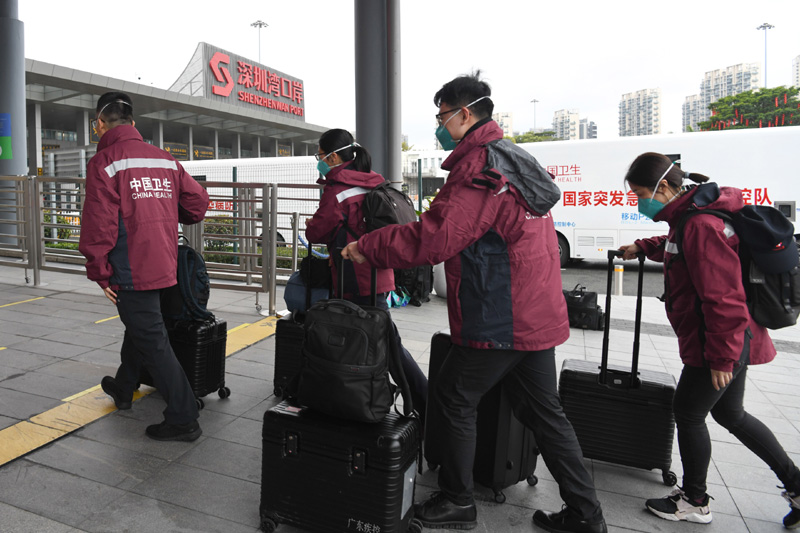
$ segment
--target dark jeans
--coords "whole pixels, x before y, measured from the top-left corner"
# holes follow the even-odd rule
[[[439,487],[449,499],[459,505],[473,504],[473,466],[475,455],[477,406],[482,396],[501,380],[511,396],[515,414],[525,426],[532,430],[543,459],[559,486],[560,494],[565,503],[584,519],[593,519],[602,515],[592,480],[585,466],[581,450],[573,428],[563,412],[558,395],[554,348],[538,351],[484,350],[453,345],[440,370],[436,388],[432,391],[431,408],[435,408],[442,427],[441,433],[443,454],[439,480]]]
[[[800,490],[800,473],[773,434],[765,425],[744,410],[743,401],[747,370],[747,358],[734,368],[732,381],[718,392],[712,387],[710,368],[684,366],[673,401],[681,457],[684,471],[683,488],[690,498],[699,499],[705,496],[707,488],[706,481],[711,455],[711,441],[705,421],[709,412],[715,420],[764,461],[775,473],[788,491],[795,492]]]
[[[414,359],[408,351],[402,344],[401,338],[394,322],[392,322],[394,329],[400,356],[400,361],[409,386],[414,409],[420,416],[421,420],[424,420],[428,395],[428,380]],[[368,296],[358,296],[350,299],[351,302],[361,306],[372,306],[372,299]],[[382,293],[377,295],[376,299],[377,307],[384,310],[390,310],[386,301],[387,293]]]
[[[121,363],[117,371],[115,379],[125,395],[132,394],[139,382],[143,366],[153,379],[153,383],[168,405],[163,412],[167,424],[187,424],[197,419],[199,414],[194,394],[186,376],[171,347],[161,311],[160,302],[160,290],[142,291],[129,291],[119,290],[117,294],[117,307],[121,320],[126,327],[121,352]]]

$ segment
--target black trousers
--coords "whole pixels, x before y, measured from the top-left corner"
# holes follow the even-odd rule
[[[567,505],[585,519],[598,518],[602,513],[593,482],[586,468],[574,429],[562,410],[558,393],[554,348],[538,351],[486,350],[453,345],[440,370],[436,388],[432,390],[429,407],[435,409],[442,426],[443,454],[439,480],[439,487],[449,499],[460,506],[473,503],[473,466],[475,455],[477,406],[482,396],[501,380],[511,396],[516,415],[525,426],[532,430],[546,465],[558,483],[561,497]]]
[[[163,412],[167,424],[187,424],[197,419],[199,414],[195,398],[187,378],[171,347],[161,311],[160,300],[160,290],[142,291],[129,291],[119,290],[117,294],[117,307],[121,320],[126,327],[121,352],[121,363],[117,371],[115,379],[125,394],[133,393],[140,379],[142,368],[145,368],[153,379],[154,384],[168,405]]]
[[[800,492],[800,472],[773,434],[764,424],[744,410],[743,403],[747,371],[746,358],[743,364],[739,364],[734,368],[732,381],[725,387],[718,391],[712,387],[710,369],[705,367],[684,366],[673,401],[681,458],[684,470],[683,489],[691,499],[699,499],[705,496],[707,474],[711,456],[711,441],[705,421],[710,411],[713,418],[766,463],[790,492]]]

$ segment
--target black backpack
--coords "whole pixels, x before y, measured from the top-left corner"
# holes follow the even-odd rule
[[[203,256],[187,245],[180,244],[178,248],[177,269],[177,285],[162,291],[161,300],[162,314],[167,321],[205,321],[215,316],[206,308],[210,295],[210,281]]]
[[[742,271],[742,279],[749,311],[753,319],[759,324],[770,329],[778,329],[796,324],[800,309],[800,250],[793,234],[794,226],[780,211],[770,206],[757,206],[747,205],[737,213],[708,209],[690,209],[678,223],[675,233],[677,252],[669,261],[665,281],[668,295],[669,269],[673,261],[681,257],[683,229],[688,219],[699,214],[709,214],[719,217],[730,224],[740,239],[739,253]]]
[[[417,220],[416,213],[411,199],[404,193],[391,186],[390,182],[387,181],[367,192],[363,202],[362,207],[367,232],[394,224],[405,224]]]

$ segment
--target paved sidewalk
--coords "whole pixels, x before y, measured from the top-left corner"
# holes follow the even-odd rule
[[[79,275],[43,272],[41,288],[25,284],[24,270],[0,265],[0,458],[7,447],[21,445],[7,430],[59,406],[76,394],[103,403],[105,411],[95,420],[38,449],[0,466],[0,532],[257,532],[261,471],[261,422],[264,411],[276,403],[273,393],[274,335],[238,351],[228,358],[226,384],[232,391],[229,399],[207,396],[200,420],[204,435],[193,443],[161,443],[146,438],[143,428],[160,420],[163,402],[156,392],[140,398],[129,412],[117,412],[102,391],[92,390],[104,375],[113,374],[118,361],[123,329],[114,309],[95,285]],[[781,518],[789,511],[771,471],[723,429],[710,421],[714,453],[709,479],[714,521],[709,526],[662,521],[643,509],[643,499],[669,493],[658,470],[650,472],[586,460],[599,492],[610,531],[782,532]],[[800,460],[800,407],[796,402],[800,363],[800,327],[774,332],[779,354],[774,363],[749,369],[746,407],[771,428],[796,462]],[[530,519],[534,509],[558,510],[561,506],[557,486],[541,460],[535,472],[540,481],[534,488],[522,483],[506,490],[507,503],[495,504],[491,490],[479,488],[479,532],[535,532]],[[644,305],[641,367],[680,374],[676,340],[667,325],[662,304],[651,298]],[[423,306],[392,311],[405,344],[426,372],[431,334],[447,326],[445,301],[437,297]],[[260,322],[252,293],[213,290],[210,308],[228,322],[229,342],[238,342],[247,325]],[[611,339],[611,362],[628,363],[632,341],[633,297],[614,297]],[[602,333],[572,329],[571,339],[557,350],[558,359],[574,358],[599,361]],[[417,500],[436,487],[436,475],[426,470],[417,483]],[[673,469],[680,478],[682,467],[674,444]],[[282,524],[277,531],[291,533],[298,530]]]

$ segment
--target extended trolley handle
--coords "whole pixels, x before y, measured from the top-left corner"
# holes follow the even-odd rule
[[[636,254],[639,262],[638,269],[637,292],[637,298],[634,329],[634,335],[632,359],[629,387],[636,388],[641,384],[638,375],[638,370],[642,306],[642,300],[644,265],[645,257],[644,253],[640,252]],[[610,317],[612,282],[613,261],[617,257],[622,257],[624,253],[620,250],[608,250],[608,270],[604,324],[604,334],[602,350],[601,367],[599,377],[599,384],[607,384]]]

